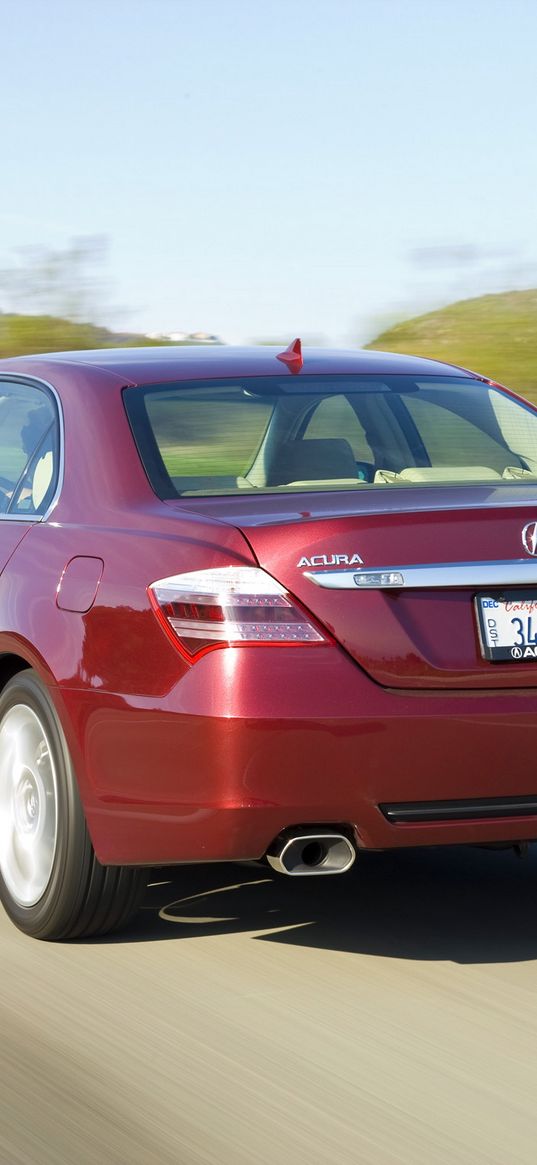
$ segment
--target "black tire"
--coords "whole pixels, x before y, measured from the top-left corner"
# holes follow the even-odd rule
[[[48,692],[32,669],[18,674],[7,683],[0,696],[0,804],[7,815],[12,811],[13,829],[0,833],[0,898],[7,913],[18,928],[28,935],[45,940],[63,940],[93,936],[110,932],[124,925],[135,912],[146,883],[148,871],[123,867],[103,867],[96,858],[88,832],[66,740]],[[46,842],[30,840],[30,848],[39,846],[40,877],[33,884],[25,872],[25,835],[34,833],[39,839],[47,827]],[[16,740],[16,756],[31,755],[40,730],[43,738],[39,751],[35,745],[35,762],[13,764],[10,752],[11,741]],[[26,868],[33,870],[39,863],[33,860]]]

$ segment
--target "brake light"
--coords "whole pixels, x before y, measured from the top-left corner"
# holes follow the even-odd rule
[[[276,580],[260,568],[233,566],[185,573],[160,580],[148,586],[148,594],[155,613],[174,644],[192,660],[211,649],[236,645],[303,645],[331,641],[316,626]]]

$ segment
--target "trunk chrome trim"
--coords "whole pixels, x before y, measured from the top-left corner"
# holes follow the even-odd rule
[[[468,820],[481,820],[514,817],[537,816],[537,797],[533,795],[524,795],[519,797],[500,797],[494,798],[415,802],[386,804],[379,804],[379,808],[389,823],[398,825],[428,823],[457,822]]]
[[[377,590],[423,588],[427,589],[465,587],[475,588],[520,585],[537,585],[537,560],[516,559],[495,561],[427,564],[404,566],[400,565],[358,570],[341,570],[305,571],[304,576],[317,585],[326,589],[351,590],[373,589]]]

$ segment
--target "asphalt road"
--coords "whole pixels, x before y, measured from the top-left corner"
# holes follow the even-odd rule
[[[161,871],[136,925],[122,936],[97,942],[49,946],[25,938],[0,917],[0,1165],[327,1165],[535,1165],[537,1149],[537,853],[522,862],[510,853],[455,850],[369,855],[345,877],[288,880],[262,867],[218,866]]]

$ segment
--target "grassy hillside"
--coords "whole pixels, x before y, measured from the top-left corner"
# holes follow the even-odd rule
[[[367,346],[375,349],[427,356],[465,366],[506,384],[537,402],[537,289],[489,295],[452,304],[445,308],[403,322],[385,331]]]
[[[0,358],[37,353],[118,347],[161,346],[168,341],[151,339],[140,333],[116,333],[106,328],[86,323],[78,323],[52,316],[42,315],[0,314]]]

